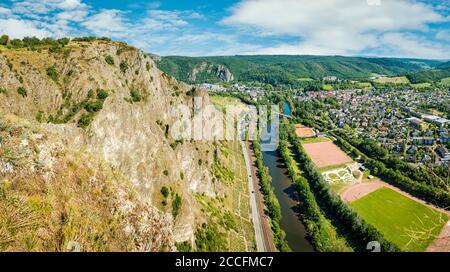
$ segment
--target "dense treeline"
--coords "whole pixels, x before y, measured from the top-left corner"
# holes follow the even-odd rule
[[[298,195],[300,203],[299,207],[302,221],[306,228],[308,233],[313,239],[314,246],[317,251],[324,252],[335,252],[352,251],[352,249],[343,238],[339,237],[335,229],[325,217],[315,199],[308,182],[301,174],[296,162],[292,157],[289,147],[288,136],[286,130],[286,126],[283,124],[280,129],[280,138],[279,147],[280,153],[284,161],[294,185],[296,191]]]
[[[356,80],[368,80],[373,73],[389,75],[393,75],[404,74],[422,70],[422,67],[415,61],[404,59],[380,58],[367,58],[332,56],[234,56],[212,57],[192,57],[171,56],[163,57],[157,64],[160,69],[182,81],[199,83],[206,82],[212,83],[220,81],[216,73],[217,67],[224,66],[228,68],[234,76],[234,81],[245,82],[259,82],[268,83],[274,85],[289,85],[298,88],[298,87],[307,86],[313,90],[321,86],[322,81],[311,84],[308,80],[321,81],[323,77],[332,76],[336,76],[341,79]],[[197,76],[193,81],[191,76],[194,69],[198,71]],[[439,62],[430,61],[429,65],[437,65]],[[205,69],[198,69],[201,67],[205,67]],[[339,83],[336,88],[340,88]]]
[[[34,48],[42,46],[55,47],[62,47],[68,44],[70,40],[69,38],[63,38],[59,39],[47,38],[40,39],[36,37],[25,37],[22,39],[11,39],[6,35],[2,35],[0,38],[0,45],[3,45],[12,48]]]
[[[289,247],[285,239],[285,235],[283,231],[280,226],[281,216],[281,209],[277,198],[276,197],[271,184],[271,177],[268,168],[264,166],[263,159],[263,155],[261,149],[260,143],[257,141],[253,141],[253,148],[256,159],[259,180],[261,188],[264,198],[264,203],[267,210],[268,215],[270,218],[271,228],[273,233],[274,243],[277,249],[282,252],[286,251],[290,251]]]
[[[0,45],[6,46],[9,48],[25,48],[36,49],[42,47],[47,47],[51,49],[55,49],[66,46],[70,42],[70,38],[62,38],[58,39],[50,38],[44,38],[40,39],[36,37],[25,37],[22,39],[12,39],[7,35],[2,35],[0,38]],[[96,40],[111,41],[111,39],[103,37],[104,38],[92,37],[80,37],[71,39],[74,41],[80,41],[78,42],[84,41],[88,42]]]
[[[419,172],[421,171],[426,171],[422,168],[414,170],[409,166],[404,166],[404,162],[397,159],[385,158],[384,162],[379,159],[371,158],[369,154],[364,154],[357,149],[360,140],[347,137],[343,132],[337,132],[332,134],[336,139],[337,144],[338,144],[351,154],[359,156],[372,167],[371,168],[372,174],[381,176],[391,183],[400,188],[429,202],[441,207],[446,208],[450,207],[450,193],[444,189],[433,185],[426,182],[426,172]],[[412,176],[419,179],[414,179],[408,176]]]
[[[378,241],[380,244],[383,251],[399,251],[400,249],[395,245],[384,238],[382,234],[371,225],[364,221],[357,213],[341,200],[341,198],[332,191],[328,183],[323,178],[320,172],[316,168],[304,150],[299,139],[295,135],[293,126],[289,128],[289,139],[296,153],[297,159],[306,179],[308,180],[312,189],[314,190],[316,198],[325,206],[334,218],[338,220],[341,224],[354,239],[355,241],[359,241],[361,243],[361,247],[372,241]]]
[[[447,67],[447,68],[432,70],[421,71],[419,72],[408,74],[407,77],[411,83],[428,83],[437,82],[445,78],[446,78],[450,77],[450,67]]]

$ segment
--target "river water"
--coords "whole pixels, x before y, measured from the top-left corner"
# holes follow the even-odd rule
[[[310,242],[306,237],[307,236],[305,228],[298,216],[298,203],[291,179],[288,175],[284,164],[278,150],[272,150],[264,151],[263,147],[263,156],[264,164],[269,168],[269,172],[272,178],[272,183],[276,197],[277,197],[281,207],[282,219],[280,224],[286,235],[286,239],[290,248],[296,252],[312,252],[314,249]],[[271,129],[267,129],[263,134],[263,138],[269,134],[273,137],[277,137],[277,132],[274,125],[274,121],[273,119]],[[291,112],[288,104],[286,102],[283,110],[285,114],[289,115]]]

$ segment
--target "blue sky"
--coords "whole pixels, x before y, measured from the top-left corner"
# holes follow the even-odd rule
[[[444,59],[450,59],[450,0],[314,0],[208,0],[166,0],[162,1],[96,0],[0,0],[0,33],[5,33],[13,37],[35,36],[42,37],[85,36],[89,35],[106,36],[127,42],[149,52],[162,55],[186,55],[191,56],[253,54],[295,54],[381,56]]]

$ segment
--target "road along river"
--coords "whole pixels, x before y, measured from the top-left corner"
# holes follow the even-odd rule
[[[263,157],[264,163],[269,169],[270,176],[271,176],[275,194],[280,204],[282,216],[281,227],[286,234],[286,239],[290,248],[296,252],[311,252],[315,250],[307,237],[306,229],[299,218],[297,210],[299,205],[293,185],[292,181],[287,174],[287,170],[279,153],[276,148],[271,148],[277,150],[267,151],[263,151]],[[262,135],[262,139],[267,139],[266,136],[278,138],[277,126],[269,126],[270,128],[264,131]],[[273,123],[276,119],[272,120]]]

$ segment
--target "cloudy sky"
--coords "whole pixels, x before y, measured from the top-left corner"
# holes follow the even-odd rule
[[[262,0],[171,0],[149,1],[109,0],[0,0],[0,33],[19,38],[26,36],[44,37],[105,36],[124,41],[150,52],[162,55],[187,55],[191,56],[210,55],[260,54],[300,54],[333,55],[385,56],[442,59],[450,59],[450,0]]]

